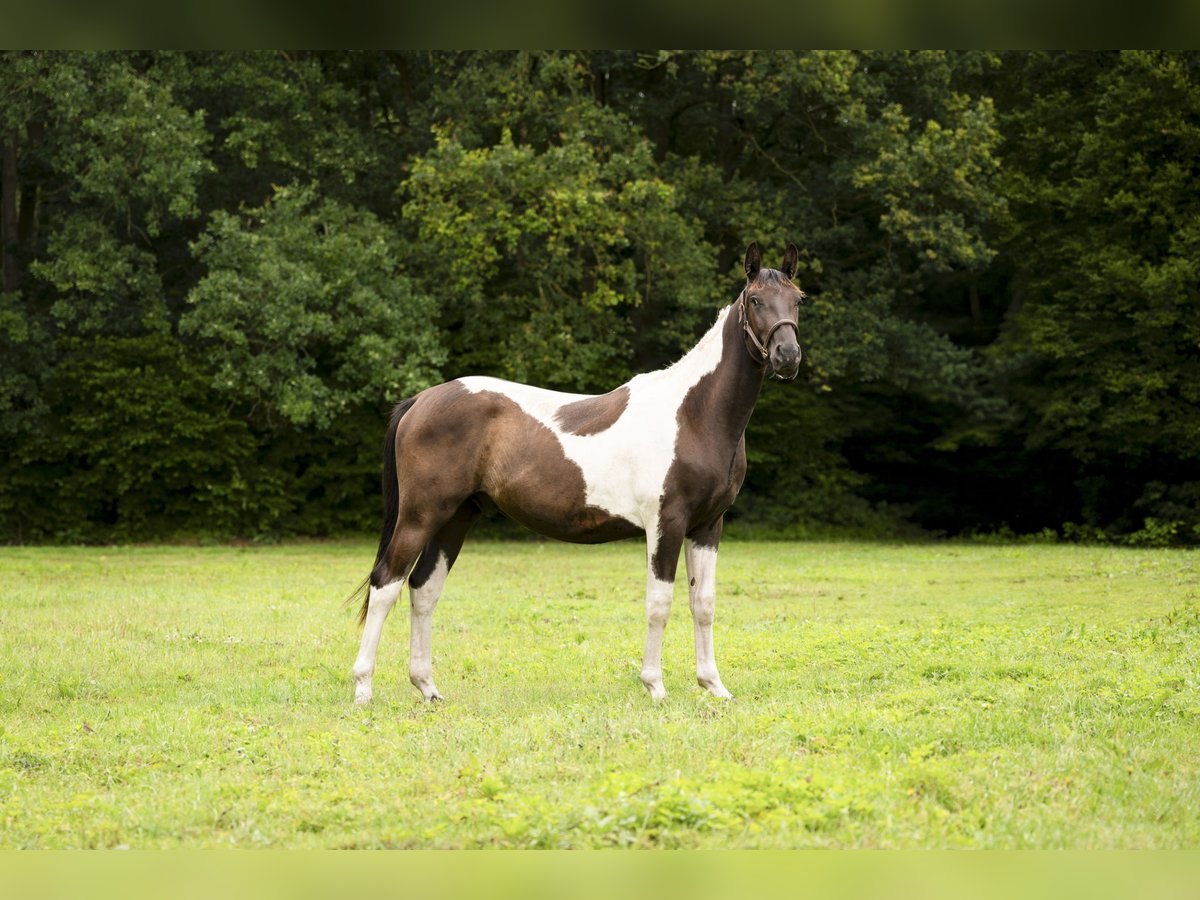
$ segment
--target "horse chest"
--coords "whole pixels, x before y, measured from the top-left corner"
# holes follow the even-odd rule
[[[702,524],[724,513],[733,503],[739,493],[746,471],[744,438],[731,445],[722,443],[701,443],[688,441],[685,435],[680,435],[676,459],[668,473],[663,493],[674,507],[671,511],[692,525]]]

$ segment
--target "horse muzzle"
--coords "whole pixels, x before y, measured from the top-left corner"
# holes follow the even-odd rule
[[[790,381],[795,379],[798,375],[802,353],[799,344],[781,344],[772,349],[769,359],[771,370],[771,377],[780,380]]]

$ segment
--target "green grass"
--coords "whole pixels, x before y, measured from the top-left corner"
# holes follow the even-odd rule
[[[652,705],[638,679],[643,636],[643,549],[636,542],[591,548],[531,543],[468,543],[434,618],[434,674],[447,703],[426,706],[407,682],[407,614],[394,615],[384,633],[371,708],[352,707],[349,672],[359,640],[353,613],[338,602],[371,566],[372,548],[364,544],[300,544],[262,548],[6,548],[0,553],[0,846],[9,847],[985,847],[995,848],[1200,847],[1200,575],[1192,552],[1079,547],[726,542],[718,569],[717,658],[735,703],[714,701],[694,686],[690,620],[681,577],[663,651],[668,700]]]

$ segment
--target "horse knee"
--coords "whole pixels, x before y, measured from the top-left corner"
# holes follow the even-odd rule
[[[711,627],[715,617],[715,595],[701,595],[691,598],[691,611],[695,625],[702,627]]]
[[[671,589],[668,584],[666,590],[660,589],[648,591],[646,602],[647,621],[650,626],[657,627],[665,626],[668,619],[671,605]]]

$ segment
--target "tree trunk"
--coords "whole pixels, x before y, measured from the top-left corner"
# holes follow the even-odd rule
[[[26,124],[25,133],[23,170],[23,183],[20,184],[17,240],[21,252],[26,253],[34,240],[37,230],[37,206],[40,195],[41,172],[39,168],[31,165],[31,148],[36,148],[41,141],[46,127],[43,122],[33,121]],[[18,258],[18,265],[24,265],[24,258]]]
[[[18,283],[16,260],[16,251],[19,231],[17,197],[18,186],[17,167],[17,133],[14,128],[5,138],[0,166],[0,249],[0,262],[3,268],[3,292],[8,293],[15,291]]]

